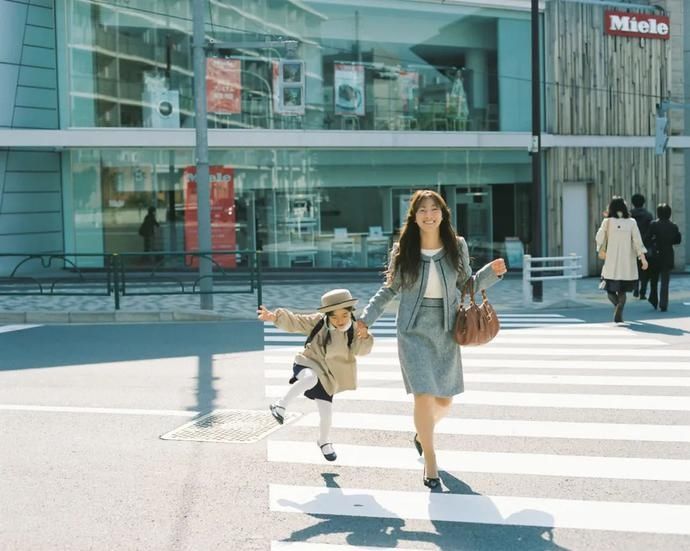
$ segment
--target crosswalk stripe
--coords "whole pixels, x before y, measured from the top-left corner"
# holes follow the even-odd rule
[[[587,337],[583,338],[577,337],[568,338],[564,337],[560,337],[525,335],[514,335],[507,334],[497,336],[491,344],[494,346],[503,344],[546,345],[611,345],[624,346],[628,345],[637,346],[661,346],[667,344],[659,339],[617,336],[611,337]],[[304,336],[296,336],[284,334],[279,336],[269,335],[264,337],[266,342],[284,341],[288,342],[305,340]],[[372,332],[373,336],[376,337],[378,333]]]
[[[467,418],[447,417],[439,422],[435,429],[436,434],[522,437],[606,440],[621,440],[659,442],[690,442],[690,425],[666,425],[552,421]],[[414,425],[412,416],[401,415],[343,412],[336,412],[333,417],[333,428],[381,431],[412,432]],[[295,425],[309,427],[319,427],[319,418],[317,413],[309,413],[298,420]]]
[[[453,472],[493,473],[523,475],[665,481],[690,482],[690,460],[645,458],[585,456],[547,454],[440,450],[436,451],[439,464],[444,471]],[[338,466],[422,470],[424,463],[411,445],[405,448],[382,446],[369,446],[337,444]],[[267,447],[269,461],[303,464],[326,464],[326,460],[313,442],[268,440]]]
[[[660,371],[669,370],[690,371],[690,363],[678,361],[670,362],[600,361],[536,360],[532,359],[527,360],[463,358],[463,368],[476,368],[485,367],[494,369],[498,368],[517,369],[560,369],[567,370],[584,369],[593,370]],[[381,366],[399,369],[400,365],[397,354],[386,357],[377,357],[373,355],[362,356],[357,358],[358,366]],[[263,359],[265,364],[291,365],[294,358],[294,352],[265,355]]]
[[[14,325],[8,325],[0,326],[0,333],[6,333],[20,331],[29,329],[42,326],[35,324],[16,324]]]
[[[572,358],[581,352],[568,347],[553,347],[549,348],[540,346],[524,347],[503,347],[491,343],[480,347],[462,347],[462,357],[503,356],[511,356],[515,357],[524,356],[543,356]],[[667,358],[690,358],[690,350],[678,349],[659,349],[649,350],[645,348],[636,349],[629,346],[621,349],[615,348],[605,348],[593,350],[587,353],[597,357],[614,357],[618,360],[623,358],[640,359],[640,353],[649,353],[650,359]],[[375,356],[397,355],[398,349],[394,338],[384,341],[378,340],[370,356]],[[300,351],[304,348],[287,344],[274,345],[266,344],[263,350],[272,351],[279,351],[295,353]]]
[[[505,374],[465,372],[463,381],[474,383],[500,383],[523,384],[580,385],[625,386],[635,386],[690,387],[690,377],[658,377],[636,376],[629,377],[621,376],[560,375]],[[359,369],[357,377],[359,381],[399,381],[402,385],[401,373],[394,371],[372,371]],[[265,370],[265,377],[269,379],[284,379],[289,376],[286,370],[274,369],[276,370]]]
[[[604,337],[623,339],[636,339],[641,336],[637,333],[624,328],[605,328],[601,327],[597,328],[590,326],[581,326],[576,330],[569,328],[564,328],[540,327],[536,329],[528,328],[517,331],[512,331],[508,333],[500,332],[496,338],[499,339],[505,336],[513,338],[517,336],[535,337],[536,336],[542,337],[565,336],[577,338],[584,337]],[[272,329],[264,329],[264,335],[295,335],[288,332],[274,328]],[[374,327],[369,329],[374,335],[378,332],[382,334],[396,334],[395,330],[384,328],[382,331]],[[653,339],[657,342],[664,342],[657,339]]]
[[[634,410],[682,411],[690,411],[690,396],[632,395],[545,393],[531,393],[484,391],[468,391],[456,396],[456,403],[471,405],[497,405],[504,406],[591,409]],[[378,387],[362,387],[352,391],[345,391],[338,394],[338,400],[384,401],[389,402],[412,402],[412,396],[405,394],[404,390]],[[283,396],[288,390],[289,386],[266,385],[266,396],[272,398]]]
[[[506,496],[466,495],[444,493],[414,492],[349,488],[325,488],[321,486],[306,486],[269,484],[269,510],[276,512],[334,515],[375,518],[394,518],[504,525],[522,525],[546,527],[690,535],[690,505],[685,505],[543,498]]]

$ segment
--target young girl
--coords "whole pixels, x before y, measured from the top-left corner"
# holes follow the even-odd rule
[[[407,392],[414,395],[414,422],[417,430],[413,442],[419,454],[424,456],[423,485],[433,489],[440,485],[434,445],[434,432],[436,424],[450,411],[453,396],[464,391],[460,348],[453,339],[453,328],[459,293],[469,279],[474,277],[474,289],[484,290],[497,282],[507,270],[503,259],[496,259],[472,275],[467,244],[463,238],[457,236],[451,224],[450,212],[443,198],[435,191],[421,190],[414,193],[410,201],[407,217],[398,242],[392,249],[385,283],[366,306],[357,324],[358,330],[365,331],[382,313],[386,305],[397,295],[401,298],[396,321],[398,350],[403,379]]]
[[[292,400],[302,393],[316,403],[320,418],[320,434],[317,443],[327,461],[334,461],[337,457],[329,436],[332,420],[332,398],[337,392],[356,389],[356,356],[368,354],[373,346],[373,337],[365,331],[354,334],[354,306],[357,301],[347,289],[335,289],[321,296],[321,306],[315,314],[296,314],[286,309],[279,308],[272,312],[261,306],[257,312],[259,320],[272,322],[279,328],[285,331],[308,334],[304,350],[296,355],[293,367],[293,376],[289,381],[292,386],[284,397],[270,404],[270,411],[278,423],[283,424],[286,408]]]

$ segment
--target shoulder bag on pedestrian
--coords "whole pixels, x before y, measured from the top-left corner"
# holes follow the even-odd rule
[[[462,291],[460,304],[457,310],[454,328],[454,339],[460,346],[475,346],[488,343],[496,336],[500,328],[500,324],[497,314],[487,298],[486,291],[482,290],[482,302],[478,305],[475,301],[474,281],[471,276]],[[469,295],[469,304],[465,306],[465,295]]]
[[[606,260],[606,255],[608,240],[608,234],[610,223],[610,218],[607,218],[606,229],[605,228],[604,239],[602,245],[598,251],[598,258],[602,260]]]

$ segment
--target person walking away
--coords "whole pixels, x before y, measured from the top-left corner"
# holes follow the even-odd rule
[[[637,259],[639,259],[642,269],[647,271],[648,265],[645,255],[647,251],[643,244],[640,232],[636,222],[631,218],[625,201],[620,197],[613,197],[606,212],[606,216],[595,236],[597,251],[605,250],[605,259],[601,275],[608,298],[614,307],[614,322],[623,323],[623,312],[626,301],[626,293],[633,290],[638,277],[637,270]]]
[[[631,199],[634,208],[630,212],[631,217],[635,220],[638,226],[645,248],[649,249],[649,227],[653,219],[653,215],[644,206],[646,201],[644,196],[638,193],[633,195]],[[645,270],[641,269],[641,264],[638,260],[638,281],[633,292],[633,296],[638,297],[643,301],[646,297],[646,293],[650,270]]]
[[[649,301],[656,310],[657,305],[660,311],[665,312],[668,307],[668,298],[670,279],[670,273],[674,266],[674,253],[673,246],[681,243],[681,234],[677,225],[670,221],[672,211],[671,207],[664,203],[660,203],[657,208],[657,219],[652,222],[649,229],[650,241],[649,255],[650,273],[650,290]],[[657,290],[659,279],[661,284],[659,296]]]
[[[144,244],[144,251],[149,252],[153,250],[155,231],[160,225],[156,219],[156,208],[150,205],[148,212],[138,230],[139,235],[143,238]]]
[[[356,324],[363,334],[382,314],[386,305],[397,295],[400,301],[396,322],[398,354],[406,393],[414,395],[414,422],[417,432],[413,439],[414,446],[424,458],[423,484],[431,490],[440,486],[434,442],[434,431],[438,422],[449,413],[454,395],[462,393],[464,388],[460,348],[453,338],[453,330],[460,292],[470,278],[474,278],[474,289],[484,290],[496,283],[506,271],[504,259],[497,259],[486,265],[473,276],[466,240],[457,236],[451,224],[451,213],[444,199],[436,192],[429,190],[418,190],[411,197],[405,222],[399,240],[390,251],[385,283],[370,300]]]
[[[270,412],[279,424],[283,424],[286,409],[293,400],[301,394],[315,402],[320,416],[320,428],[317,444],[326,460],[335,461],[337,456],[329,435],[332,424],[332,401],[335,394],[342,391],[357,389],[356,356],[367,355],[373,346],[373,337],[367,332],[355,331],[354,307],[357,301],[347,289],[335,289],[324,294],[321,298],[321,305],[315,314],[298,314],[281,307],[272,312],[261,305],[257,312],[259,320],[273,322],[279,329],[308,335],[302,352],[296,355],[292,369],[291,387],[284,396],[269,406]]]

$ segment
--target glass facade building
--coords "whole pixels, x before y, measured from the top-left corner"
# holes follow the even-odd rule
[[[530,130],[530,35],[529,2],[450,2],[424,0],[208,0],[206,14],[206,39],[220,46],[208,49],[207,74],[208,127],[217,138],[210,151],[214,248],[262,249],[266,268],[380,268],[403,219],[406,200],[416,188],[438,189],[448,200],[458,232],[468,236],[472,255],[479,261],[504,252],[506,239],[517,238],[528,247],[531,239],[531,160],[522,144]],[[187,0],[58,0],[49,3],[54,21],[57,126],[61,130],[90,130],[94,136],[128,136],[132,130],[158,136],[152,146],[62,147],[58,150],[63,251],[81,253],[106,253],[142,250],[145,244],[138,230],[149,208],[155,207],[159,226],[152,247],[159,251],[193,250],[196,215],[193,148],[180,146],[178,136],[192,134],[195,123],[191,1]],[[268,39],[274,42],[269,48],[257,44]]]

